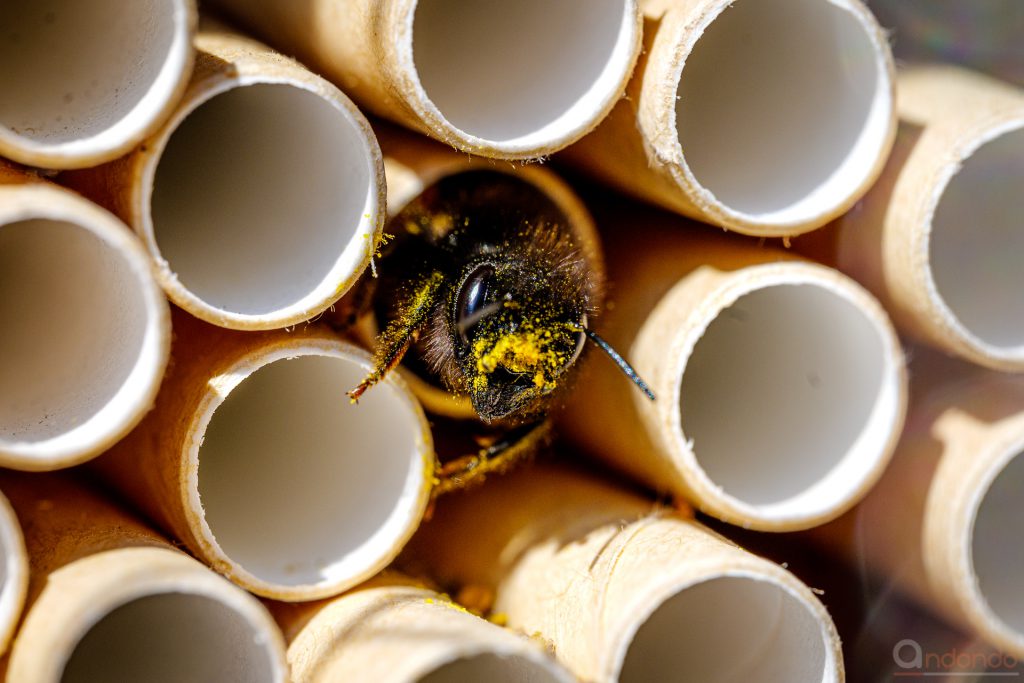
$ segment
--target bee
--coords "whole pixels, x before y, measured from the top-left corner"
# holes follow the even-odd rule
[[[463,486],[534,451],[550,432],[549,410],[569,384],[571,373],[589,340],[604,351],[652,401],[655,396],[626,361],[589,327],[602,296],[585,249],[572,235],[558,207],[527,183],[502,172],[473,170],[449,176],[427,188],[390,221],[386,231],[390,238],[379,261],[375,313],[383,328],[377,338],[373,370],[348,395],[354,401],[403,361],[415,373],[436,379],[450,391],[468,396],[482,422],[502,428],[504,434],[472,455],[444,464],[435,494]]]

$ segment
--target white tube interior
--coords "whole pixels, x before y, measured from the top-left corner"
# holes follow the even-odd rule
[[[162,311],[154,311],[145,290],[155,291],[155,284],[140,281],[150,274],[140,255],[135,265],[120,251],[89,230],[68,221],[29,219],[0,226],[0,447],[0,451],[37,459],[40,468],[70,452],[83,452],[110,437],[111,432],[125,427],[127,416],[143,410],[139,403],[155,380],[154,358]]]
[[[189,59],[190,41],[184,3],[170,0],[74,0],[8,0],[0,4],[0,91],[0,133],[14,134],[29,149],[75,155],[110,150],[139,137],[150,128],[176,92]]]
[[[652,681],[698,681],[705,683],[822,683],[838,680],[834,657],[828,646],[828,631],[805,602],[780,585],[762,579],[744,576],[726,576],[706,581],[685,589],[662,603],[640,627],[629,646],[618,680],[622,683],[646,683]]]
[[[1024,458],[1019,455],[1009,461],[995,479],[984,494],[974,521],[971,543],[972,563],[979,591],[989,607],[1006,626],[1016,632],[1018,640],[1024,641],[1024,545],[1020,540],[1020,531],[1024,526],[1024,499],[1020,496],[1024,489]]]
[[[698,340],[683,373],[680,404],[683,439],[689,439],[699,467],[726,498],[762,519],[798,518],[826,513],[848,502],[883,459],[899,413],[900,380],[896,359],[889,358],[880,327],[857,305],[830,288],[817,284],[774,284],[746,293],[718,314]]]
[[[484,680],[490,683],[563,683],[566,679],[556,674],[554,665],[544,663],[520,655],[484,653],[458,659],[443,665],[437,669],[418,679],[420,683],[479,683]]]
[[[11,636],[20,617],[26,591],[28,576],[27,556],[22,533],[16,515],[5,498],[0,493],[0,650],[2,650],[6,639]]]
[[[467,134],[495,144],[508,151],[548,144],[584,127],[615,98],[631,63],[635,36],[635,16],[625,0],[517,0],[511,3],[504,0],[418,0],[414,19],[413,44],[415,67],[425,94],[452,126]]]
[[[966,159],[945,188],[932,221],[929,246],[931,269],[938,293],[963,327],[983,344],[1024,357],[1024,268],[1020,267],[1019,255],[1024,252],[1024,133],[1019,122],[1015,129],[998,135],[984,144]]]
[[[401,541],[419,521],[424,474],[422,425],[412,403],[387,382],[373,387],[353,406],[343,392],[357,385],[369,369],[367,363],[335,356],[304,355],[268,363],[242,381],[215,411],[199,451],[199,491],[207,525],[223,552],[243,569],[267,584],[284,586],[335,585],[377,567],[397,553]]]
[[[372,157],[366,134],[346,110],[312,92],[290,84],[257,84],[228,90],[203,103],[185,117],[167,141],[152,182],[151,219],[156,245],[172,274],[194,299],[193,304],[217,313],[251,321],[262,318],[281,320],[310,317],[338,296],[338,287],[361,268],[372,244],[369,234],[358,240],[357,231],[371,229],[377,195]]]
[[[889,137],[893,105],[883,45],[876,45],[864,19],[844,0],[739,0],[722,11],[699,38],[683,66],[676,105],[677,129],[685,161],[697,182],[734,215],[768,224],[801,222],[815,218],[845,202],[873,174]]]
[[[61,680],[65,683],[80,683],[116,681],[146,681],[152,683],[187,681],[250,681],[254,683],[271,683],[276,680],[277,667],[265,643],[266,637],[243,616],[224,603],[207,596],[178,593],[165,593],[140,598],[114,609],[99,620],[76,645],[65,667]]]

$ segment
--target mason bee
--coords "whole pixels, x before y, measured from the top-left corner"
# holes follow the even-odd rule
[[[583,246],[577,243],[556,206],[526,182],[502,172],[476,170],[448,176],[429,187],[390,221],[378,268],[374,311],[382,329],[376,340],[375,369],[348,395],[354,401],[403,361],[412,372],[438,380],[450,391],[468,396],[481,421],[504,428],[505,433],[473,454],[444,465],[437,493],[456,488],[533,450],[549,431],[548,411],[565,386],[588,339],[604,351],[652,401],[655,396],[625,361],[589,327],[602,297]]]

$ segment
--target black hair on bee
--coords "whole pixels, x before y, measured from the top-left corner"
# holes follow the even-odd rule
[[[514,425],[541,421],[589,339],[605,351],[647,395],[654,397],[625,361],[587,327],[602,296],[584,248],[570,232],[561,213],[553,203],[526,182],[495,171],[471,171],[443,179],[426,190],[390,222],[388,232],[395,235],[380,259],[376,314],[384,327],[377,341],[376,369],[349,395],[355,399],[393,368],[413,345],[417,350],[408,361],[420,370],[439,377],[450,390],[468,395],[483,421]]]

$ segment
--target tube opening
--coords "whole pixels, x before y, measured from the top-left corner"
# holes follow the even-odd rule
[[[897,360],[889,358],[884,329],[860,306],[826,283],[807,282],[796,284],[773,284],[745,293],[712,320],[690,354],[682,380],[680,404],[683,439],[689,439],[699,466],[722,496],[762,519],[776,520],[819,516],[840,508],[861,490],[883,461],[900,413],[901,382]]]
[[[729,683],[735,681],[754,683],[817,683],[834,680],[836,664],[827,646],[827,630],[806,602],[776,583],[761,579],[741,576],[722,576],[686,588],[662,603],[640,627],[629,646],[618,680],[622,683],[640,683],[659,680],[697,681],[705,683]]]
[[[156,120],[176,91],[189,61],[190,37],[183,3],[169,0],[77,0],[71,3],[58,0],[17,1],[0,3],[0,92],[7,93],[0,100],[0,134],[5,129],[30,148],[50,152],[61,146],[67,154],[118,152],[117,148],[142,136]]]
[[[376,385],[353,406],[343,392],[357,385],[369,369],[369,361],[338,355],[303,355],[300,349],[287,350],[292,357],[272,361],[256,370],[231,391],[213,414],[199,450],[198,486],[207,526],[224,555],[259,581],[283,587],[336,586],[363,578],[392,559],[423,513],[426,470],[424,451],[429,448],[429,436],[423,435],[424,423],[414,403],[389,382]]]
[[[26,593],[28,578],[27,556],[21,529],[16,516],[8,501],[0,493],[0,654],[4,653],[20,617]]]
[[[356,234],[371,227],[377,199],[372,158],[365,132],[347,111],[312,92],[287,84],[256,84],[227,90],[204,102],[183,119],[167,141],[153,179],[151,202],[152,229],[156,245],[171,274],[198,304],[212,313],[282,325],[313,316],[337,297],[339,288],[360,270],[373,245],[369,233],[361,241]],[[224,324],[220,315],[210,321]]]
[[[1001,470],[982,497],[974,522],[970,544],[973,568],[978,590],[990,609],[1005,626],[1014,631],[1016,639],[1024,641],[1024,546],[1020,542],[1020,530],[1024,524],[1024,502],[1019,494],[1024,490],[1024,457],[1017,453]]]
[[[21,451],[48,443],[56,448],[56,440],[76,432],[82,442],[100,442],[121,425],[110,426],[109,420],[125,422],[123,414],[138,410],[139,393],[154,381],[150,353],[158,317],[147,301],[144,274],[118,250],[85,227],[61,220],[29,219],[0,226],[0,373],[0,450]],[[87,450],[90,445],[79,443],[76,450]]]
[[[490,653],[484,653],[465,657],[446,663],[424,676],[418,679],[420,683],[477,683],[482,680],[491,683],[562,683],[565,679],[556,673],[553,665],[546,665],[536,660],[519,655]]]
[[[178,593],[166,593],[139,598],[117,608],[102,617],[79,641],[65,666],[61,680],[65,683],[83,683],[95,681],[149,681],[155,683],[195,680],[246,681],[271,683],[276,680],[277,668],[265,641],[265,636],[240,614],[222,602],[207,596]]]
[[[583,130],[617,98],[618,91],[633,62],[637,21],[629,3],[622,0],[569,0],[553,3],[542,0],[476,0],[418,0],[413,25],[413,46],[416,71],[426,95],[450,124],[468,134],[515,152],[517,148],[540,147]]]
[[[893,104],[884,43],[877,45],[869,15],[844,0],[780,0],[768,3],[751,0],[740,0],[726,7],[705,30],[683,65],[676,106],[677,130],[685,162],[698,183],[713,194],[727,211],[764,224],[803,222],[837,210],[875,174],[890,136]]]
[[[967,158],[943,191],[933,218],[929,240],[931,270],[938,293],[962,326],[983,344],[1024,357],[1024,298],[1019,295],[1024,289],[1024,271],[1020,267],[1018,255],[1024,252],[1024,194],[1020,191],[1024,177],[1024,130],[1019,122],[1014,130],[1003,133],[988,141]]]

